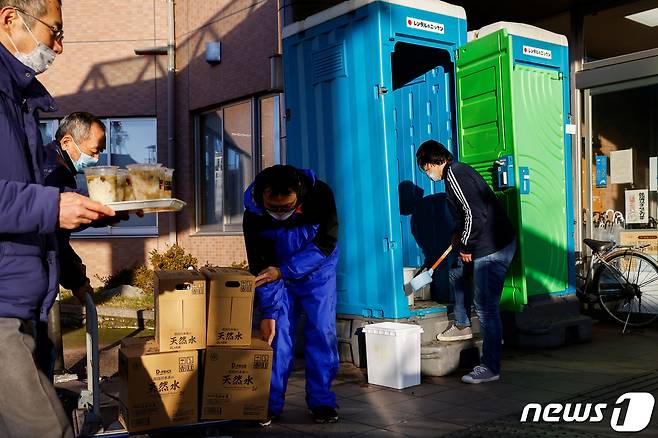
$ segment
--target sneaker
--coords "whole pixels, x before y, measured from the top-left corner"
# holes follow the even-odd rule
[[[498,380],[501,375],[495,374],[484,365],[478,365],[468,374],[463,376],[461,380],[465,383],[472,384],[476,384],[494,381]]]
[[[338,420],[338,414],[335,408],[327,406],[320,406],[311,409],[311,413],[315,422],[318,423],[336,423]]]
[[[268,412],[267,418],[263,420],[258,422],[261,427],[266,427],[270,425],[271,425],[272,421],[276,419],[279,416]]]
[[[437,340],[442,341],[454,341],[472,339],[473,337],[472,331],[470,326],[465,326],[461,327],[455,324],[451,324],[449,327],[440,334],[437,335]]]

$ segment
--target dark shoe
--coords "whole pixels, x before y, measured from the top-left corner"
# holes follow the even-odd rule
[[[318,423],[336,423],[338,420],[338,414],[335,408],[327,406],[319,406],[310,410],[315,422]]]
[[[259,421],[259,425],[262,427],[266,427],[270,425],[271,425],[272,421],[276,419],[277,419],[278,416],[279,415],[268,412],[267,418],[264,420]]]
[[[463,376],[461,380],[465,383],[472,384],[476,384],[489,382],[499,380],[500,376],[499,374],[495,374],[484,365],[478,365],[468,374]]]

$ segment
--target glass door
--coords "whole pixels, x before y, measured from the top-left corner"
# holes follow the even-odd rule
[[[622,244],[650,243],[647,251],[658,257],[658,233],[656,222],[658,214],[658,77],[639,80],[629,81],[585,90],[585,154],[583,158],[583,203],[586,207],[586,236],[602,240],[613,240]]]

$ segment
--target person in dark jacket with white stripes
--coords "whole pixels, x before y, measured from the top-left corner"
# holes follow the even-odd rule
[[[480,323],[483,340],[483,352],[480,364],[461,379],[465,383],[482,383],[499,379],[502,336],[502,328],[499,305],[506,275],[516,251],[516,236],[513,226],[492,190],[478,172],[469,165],[454,161],[451,153],[441,144],[432,139],[422,143],[416,154],[417,163],[432,181],[445,180],[447,200],[456,222],[455,232],[453,238],[453,249],[459,253],[456,267],[450,270],[450,282],[455,295],[454,322],[436,338],[441,341],[454,341],[472,338],[469,318],[471,303],[470,291],[472,286],[475,307]]]

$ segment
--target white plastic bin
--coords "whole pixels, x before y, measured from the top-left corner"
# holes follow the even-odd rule
[[[397,389],[401,389],[420,384],[421,359],[420,354],[420,338],[423,330],[419,325],[388,322],[366,325],[362,330],[366,335],[366,346],[368,381],[369,383]]]

